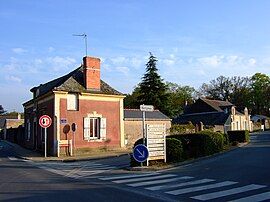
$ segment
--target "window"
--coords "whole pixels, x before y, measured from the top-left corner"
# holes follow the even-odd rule
[[[84,140],[88,140],[99,139],[106,139],[106,118],[94,117],[88,117],[84,118]]]
[[[30,120],[28,118],[27,123],[27,140],[29,141],[30,140],[31,128]]]
[[[76,94],[68,94],[67,97],[67,110],[78,110],[78,99]]]

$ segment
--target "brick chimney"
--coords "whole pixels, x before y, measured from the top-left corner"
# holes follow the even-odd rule
[[[85,88],[89,90],[100,90],[100,60],[101,59],[92,57],[86,56],[83,58],[84,74],[84,80]]]

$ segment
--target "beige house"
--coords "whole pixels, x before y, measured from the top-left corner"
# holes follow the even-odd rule
[[[125,143],[127,147],[133,147],[134,143],[139,139],[143,137],[142,130],[143,126],[142,119],[142,112],[138,109],[124,109],[124,123]],[[171,119],[158,110],[154,110],[154,111],[145,113],[146,120],[145,124],[165,124],[168,132],[171,126]]]
[[[179,124],[186,124],[191,122],[196,127],[197,131],[207,129],[211,129],[214,131],[219,131],[225,133],[231,130],[246,130],[253,131],[253,124],[248,113],[248,109],[246,107],[243,113],[238,112],[233,104],[227,101],[216,100],[212,100],[204,98],[199,98],[196,102],[191,105],[187,106],[186,107],[183,114],[173,120],[174,123]]]

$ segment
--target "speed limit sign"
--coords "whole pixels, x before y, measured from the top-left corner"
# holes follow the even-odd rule
[[[46,115],[42,115],[39,120],[39,125],[43,128],[47,128],[51,125],[52,121],[53,120],[49,117],[51,116]]]

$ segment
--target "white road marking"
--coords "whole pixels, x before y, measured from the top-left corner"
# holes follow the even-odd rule
[[[13,157],[8,156],[8,159],[12,161],[16,161],[20,159],[17,159],[19,158]]]
[[[211,189],[216,188],[232,185],[238,183],[236,182],[229,181],[225,181],[223,182],[212,184],[201,186],[187,188],[183,189],[179,189],[171,191],[166,192],[166,193],[174,195],[177,195],[189,193],[199,191]]]
[[[132,179],[118,180],[112,182],[117,183],[124,183],[135,182],[149,180],[150,180],[165,178],[169,177],[173,177],[177,176],[172,174],[168,174],[166,175],[161,175],[149,177],[141,178]]]
[[[269,200],[270,198],[270,192],[266,192],[264,193],[259,194],[255,195],[254,195],[247,197],[241,198],[236,200],[230,201],[233,202],[258,202],[266,200]]]
[[[212,179],[203,179],[201,180],[190,181],[186,182],[177,184],[167,185],[155,186],[147,188],[146,189],[154,191],[157,190],[172,188],[181,187],[192,185],[201,184],[216,181]]]
[[[235,188],[227,190],[221,191],[205,194],[192,197],[190,198],[204,201],[218,198],[231,195],[245,192],[262,188],[267,187],[263,185],[261,185],[251,184],[246,186]]]
[[[139,174],[129,175],[131,174],[127,175],[122,175],[111,177],[104,177],[98,179],[102,180],[118,180],[122,179],[131,178],[143,177],[157,175],[161,173],[148,173],[146,174]]]
[[[158,184],[170,182],[181,180],[187,179],[191,179],[194,177],[185,176],[183,177],[171,178],[169,179],[157,180],[142,182],[135,183],[131,184],[128,184],[128,186],[136,187],[148,185]]]

